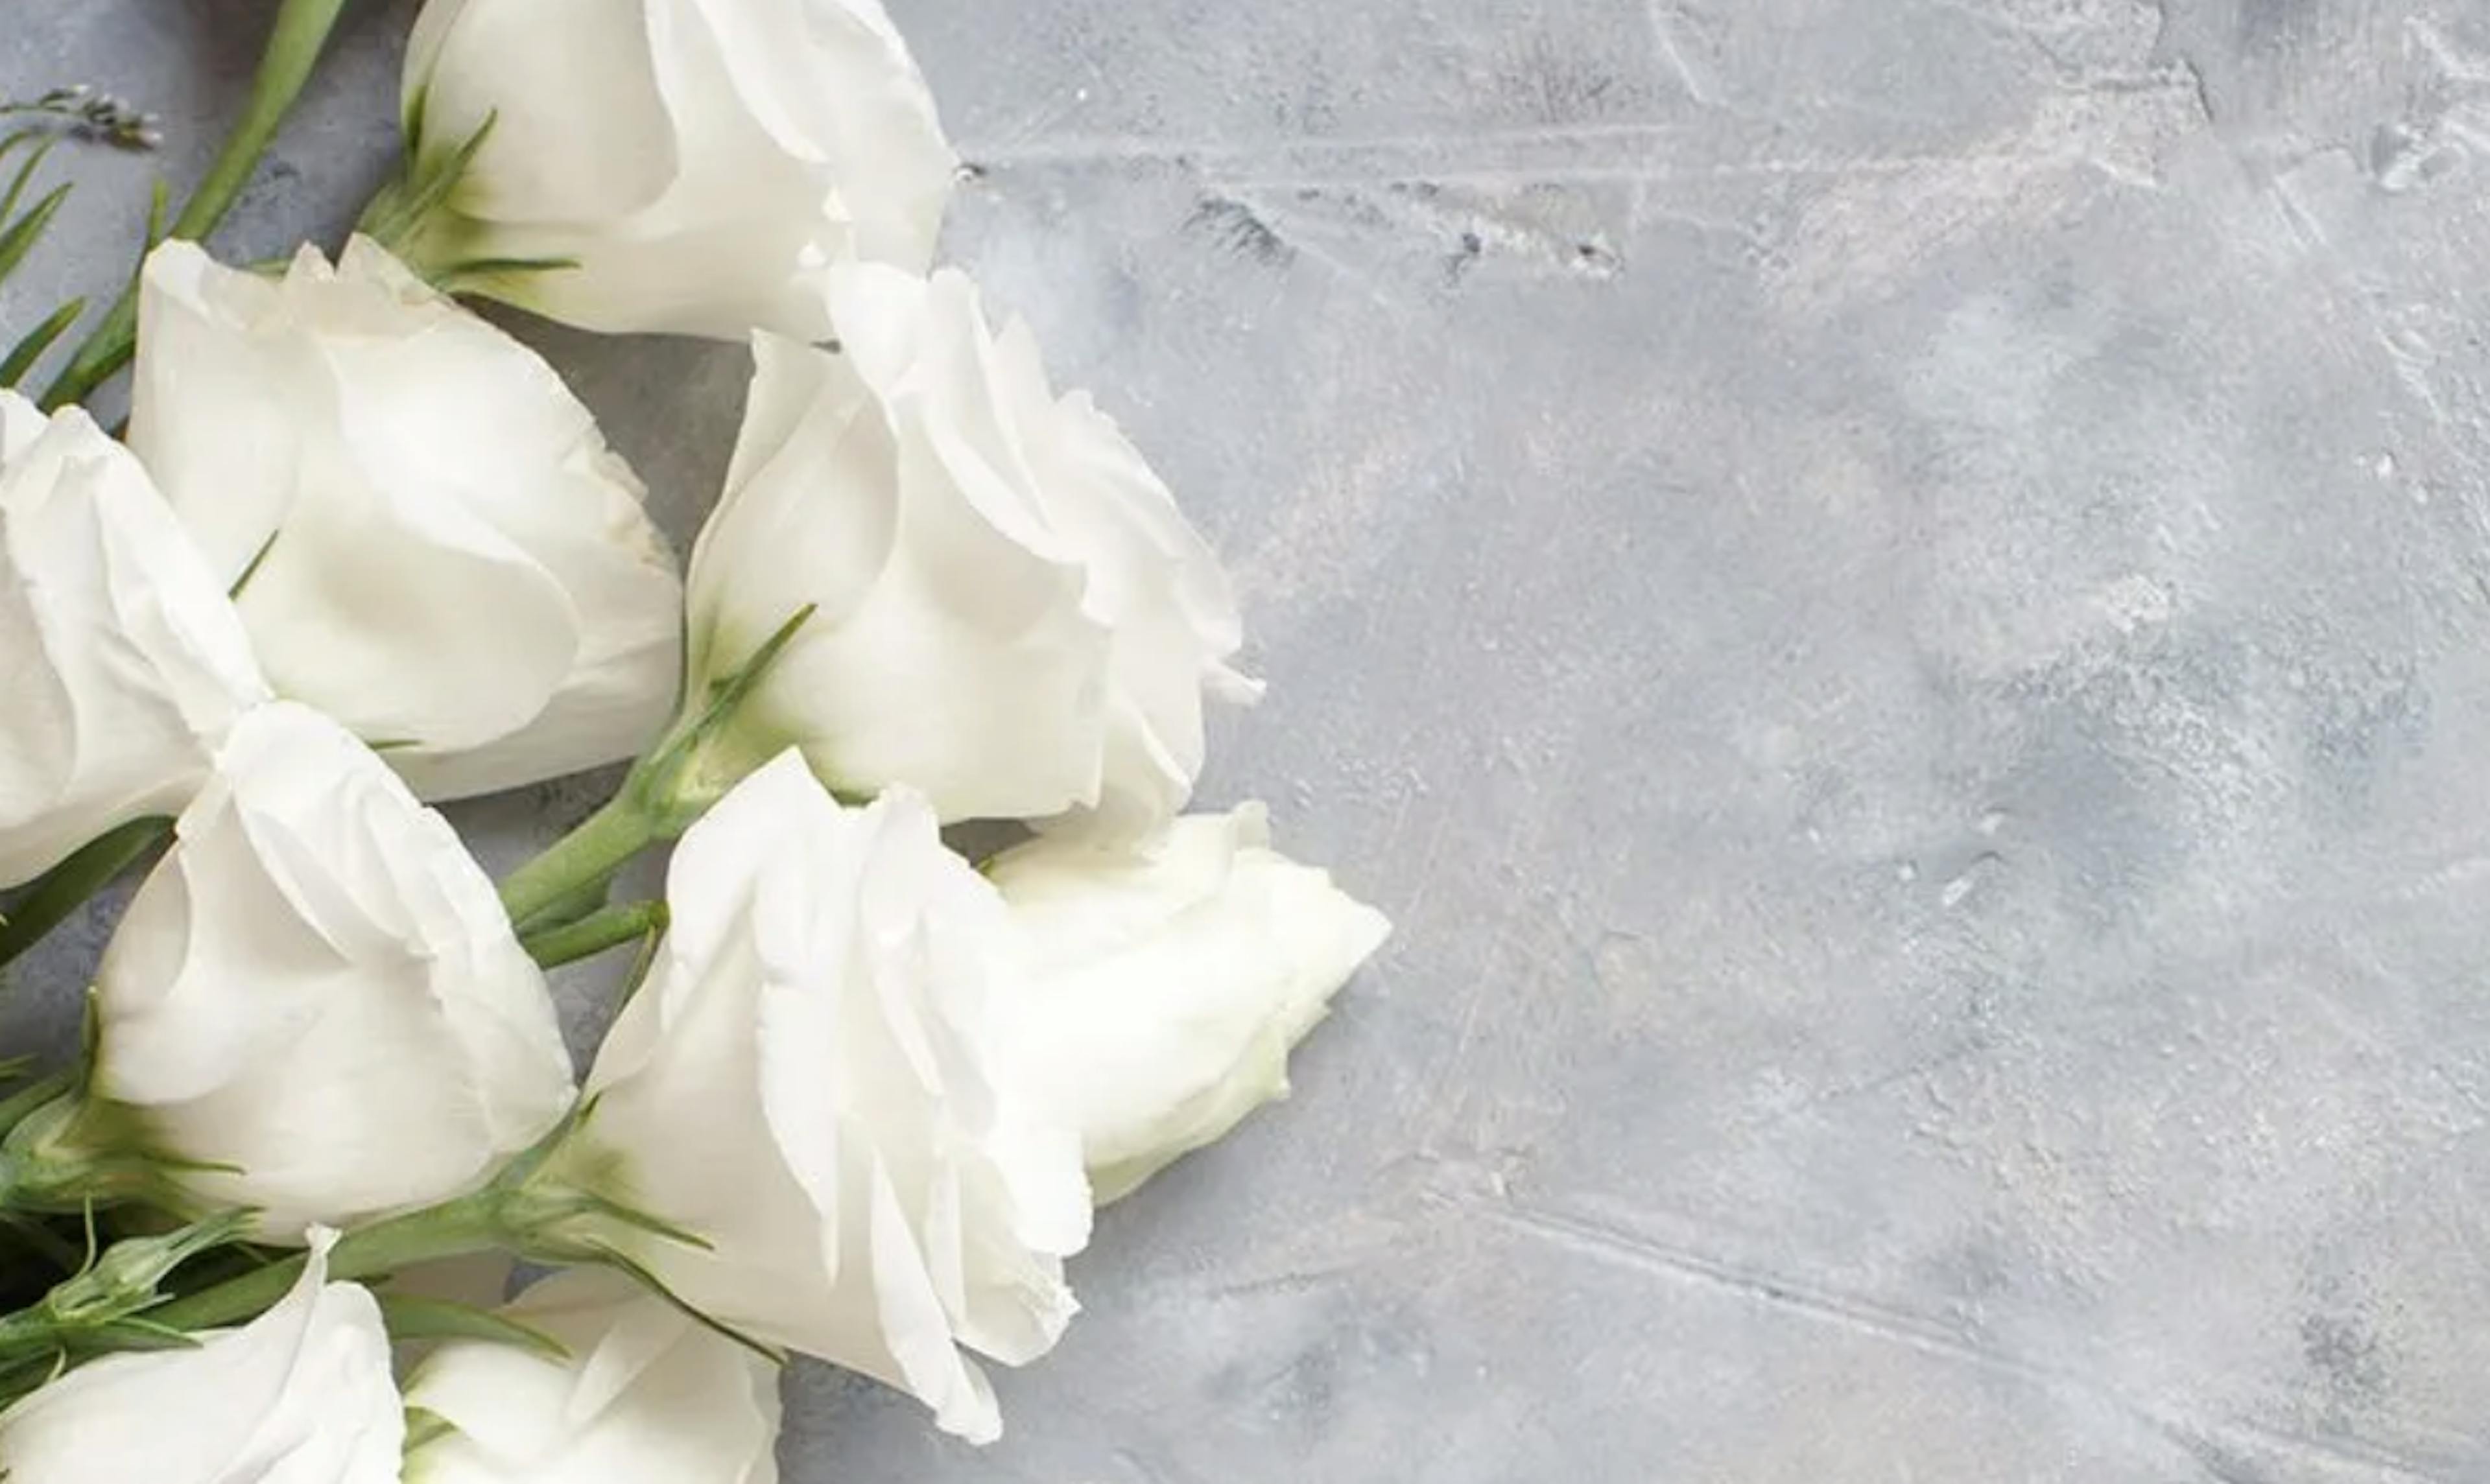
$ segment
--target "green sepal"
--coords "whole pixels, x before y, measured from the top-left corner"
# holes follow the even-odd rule
[[[164,1299],[163,1282],[178,1269],[201,1254],[240,1241],[255,1220],[252,1212],[226,1212],[162,1236],[125,1239],[90,1257],[83,1269],[57,1284],[36,1305],[0,1318],[0,1358],[54,1354],[88,1355],[133,1349],[164,1349],[168,1343],[188,1343],[181,1332],[145,1318],[143,1312]],[[89,1251],[96,1251],[91,1213],[88,1225]]]
[[[595,1247],[594,1260],[628,1275],[646,1290],[702,1327],[746,1350],[774,1366],[785,1366],[791,1358],[787,1353],[716,1319],[681,1298],[648,1267],[609,1244]]]
[[[509,1346],[559,1363],[572,1357],[567,1346],[543,1331],[492,1311],[450,1301],[383,1293],[375,1296],[391,1336],[397,1341],[475,1340]]]
[[[446,1417],[427,1409],[408,1406],[405,1410],[406,1432],[403,1452],[408,1455],[458,1433],[459,1429]]]
[[[71,1213],[127,1204],[146,1204],[176,1211],[185,1204],[177,1182],[167,1177],[177,1172],[226,1171],[160,1156],[151,1148],[133,1111],[76,1090],[61,1094],[24,1115],[0,1142],[0,1209],[21,1213]]]
[[[227,591],[228,601],[239,601],[269,556],[282,531],[280,527],[272,531],[253,554]]]
[[[420,117],[410,126],[406,169],[372,198],[356,229],[403,256],[448,202],[498,125],[498,114],[488,114],[481,126],[461,144],[445,155],[428,160],[423,155]]]

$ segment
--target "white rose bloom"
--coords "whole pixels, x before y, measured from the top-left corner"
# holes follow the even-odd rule
[[[1044,838],[1001,855],[986,869],[1033,950],[1034,982],[1006,1037],[1015,1081],[1053,1120],[1080,1129],[1097,1200],[1118,1199],[1181,1156],[1223,1137],[1259,1106],[1287,1094],[1288,1052],[1321,1020],[1334,994],[1389,935],[1388,920],[1337,889],[1326,871],[1293,863],[1271,849],[1266,811],[1251,804],[1228,815],[1184,817],[1148,851],[1089,847]]]
[[[903,789],[863,810],[842,810],[792,753],[758,771],[684,837],[670,870],[671,931],[651,975],[612,1029],[588,1084],[596,1110],[572,1147],[584,1183],[612,1182],[614,1197],[711,1241],[707,1251],[633,1230],[615,1239],[688,1304],[760,1340],[830,1360],[908,1390],[931,1406],[943,1429],[983,1441],[1000,1432],[994,1392],[960,1346],[1013,1365],[1051,1350],[1077,1307],[1061,1278],[1061,1258],[1086,1244],[1090,1212],[1075,1136],[1030,1121],[991,1077],[993,1002],[1014,992],[1011,928],[994,889],[941,844],[931,809]]]
[[[8,699],[0,717],[0,887],[29,881],[114,826],[181,810],[204,780],[215,748],[237,717],[268,695],[239,618],[136,460],[74,407],[49,419],[14,393],[0,389],[0,680]]]
[[[390,1343],[373,1297],[354,1284],[326,1282],[326,1253],[335,1234],[314,1232],[307,1268],[288,1297],[244,1327],[206,1335],[197,1348],[99,1357],[0,1413],[0,1473],[12,1484],[397,1484],[405,1433],[402,1405],[391,1376]]]
[[[238,603],[263,667],[279,694],[319,706],[389,755],[423,797],[443,800],[512,787],[634,756],[671,712],[679,671],[680,584],[631,471],[607,446],[589,413],[535,353],[420,282],[377,245],[357,239],[334,269],[307,247],[280,281],[217,265],[193,245],[172,242],[152,254],[144,275],[130,440],[225,586],[244,584]]]
[[[991,334],[972,283],[950,270],[927,280],[879,268],[847,268],[832,276],[843,356],[762,336],[756,379],[724,495],[696,549],[689,584],[694,675],[730,674],[806,603],[819,608],[744,710],[748,756],[797,744],[825,783],[860,795],[902,782],[926,792],[944,818],[1038,818],[1077,812],[1086,827],[1128,837],[1146,833],[1181,809],[1203,763],[1203,689],[1249,699],[1257,690],[1225,664],[1242,642],[1236,607],[1221,566],[1140,455],[1084,393],[1056,400],[1026,325]]]
[[[452,1342],[433,1353],[407,1383],[407,1405],[437,1416],[455,1430],[417,1448],[406,1466],[406,1484],[776,1484],[775,1444],[781,1419],[778,1368],[617,1272],[579,1268],[548,1278],[503,1311],[506,1317],[557,1340],[570,1353],[567,1361],[491,1342]]]
[[[315,1221],[348,1225],[472,1191],[561,1119],[572,1097],[570,1068],[542,975],[517,943],[488,880],[441,816],[421,807],[377,756],[318,713],[281,701],[253,712],[236,728],[208,786],[179,820],[175,846],[136,894],[102,959],[94,997],[99,1045],[89,1096],[104,1113],[79,1124],[125,1125],[141,1149],[199,1165],[167,1174],[198,1208],[258,1208],[263,1231],[286,1235]]]
[[[958,167],[923,78],[878,0],[431,0],[413,32],[404,81],[418,173],[444,165],[491,119],[494,128],[449,200],[404,241],[413,258],[465,285],[575,326],[607,332],[669,331],[738,340],[758,326],[812,340],[827,331],[818,278],[827,264],[862,259],[921,271],[930,263]],[[464,264],[566,260],[554,271],[474,272]]]

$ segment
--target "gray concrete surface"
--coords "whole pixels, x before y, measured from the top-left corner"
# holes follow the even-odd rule
[[[1514,1481],[2378,1484],[2490,1478],[2490,5],[2460,0],[893,0],[982,179],[961,201],[951,245],[1132,426],[1235,564],[1272,699],[1223,726],[1207,799],[1269,796],[1287,839],[1393,911],[1403,934],[1302,1062],[1296,1101],[1112,1214],[1076,1274],[1090,1310],[1054,1358],[1002,1384],[1010,1435],[985,1454],[937,1439],[912,1405],[817,1370],[793,1378],[790,1476],[799,1484],[1510,1484]],[[188,170],[235,104],[262,7],[250,0],[18,0],[0,37],[0,83],[92,79],[165,109]],[[689,532],[721,469],[744,373],[736,351],[594,341],[536,328]],[[337,229],[387,162],[391,55],[409,7],[371,4],[229,240],[244,254]],[[112,275],[135,164],[89,161],[80,255],[54,251],[6,309]],[[586,802],[579,787],[463,813],[489,855],[507,860]],[[59,1037],[93,925],[52,954],[9,1033]],[[598,986],[568,985],[584,1038]]]

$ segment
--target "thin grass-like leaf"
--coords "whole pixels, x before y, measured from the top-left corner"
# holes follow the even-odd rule
[[[0,231],[0,282],[6,282],[40,240],[72,187],[64,183]]]
[[[19,139],[32,137],[35,141],[31,154],[19,166],[0,199],[0,217],[14,216],[36,172],[58,142],[59,135],[32,135],[20,133],[7,142],[14,146]]]
[[[69,301],[18,341],[0,363],[0,386],[14,387],[20,384],[38,361],[83,315],[88,301],[81,298]]]
[[[0,161],[5,159],[22,149],[37,149],[57,136],[40,128],[27,128],[18,129],[0,139]]]

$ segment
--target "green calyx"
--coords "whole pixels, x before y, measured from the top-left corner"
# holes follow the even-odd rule
[[[796,612],[756,648],[738,670],[709,683],[703,694],[687,697],[682,716],[670,733],[634,769],[624,790],[664,826],[668,838],[678,836],[779,750],[753,728],[746,711],[755,694],[819,610],[810,603]]]
[[[176,1210],[184,1205],[176,1175],[207,1168],[176,1157],[150,1153],[136,1114],[77,1090],[61,1093],[18,1118],[0,1143],[0,1210],[22,1213],[61,1213],[136,1203]]]
[[[227,1212],[164,1235],[127,1239],[94,1253],[90,1216],[90,1260],[81,1270],[55,1286],[39,1304],[0,1319],[0,1357],[17,1357],[32,1350],[110,1348],[96,1343],[140,1313],[165,1300],[162,1285],[175,1270],[200,1255],[244,1241],[254,1219],[253,1212]],[[161,1327],[148,1324],[146,1328],[162,1334]]]
[[[87,1218],[87,1254],[81,1266],[36,1303],[0,1318],[0,1401],[15,1400],[80,1359],[107,1354],[186,1348],[198,1343],[189,1335],[157,1321],[147,1313],[165,1299],[164,1285],[177,1270],[202,1255],[243,1241],[254,1216],[249,1212],[229,1212],[163,1235],[128,1239],[97,1251],[93,1212]]]
[[[535,1262],[557,1265],[604,1264],[622,1248],[647,1235],[691,1246],[707,1246],[705,1240],[638,1211],[610,1195],[615,1159],[582,1135],[595,1110],[594,1099],[584,1099],[566,1118],[481,1190],[428,1208],[361,1227],[341,1235],[327,1258],[332,1281],[372,1281],[423,1263],[499,1250]],[[185,1332],[235,1323],[259,1313],[280,1298],[302,1273],[303,1260],[297,1256],[145,1312],[151,1322]]]
[[[607,885],[625,864],[651,845],[678,838],[740,781],[775,754],[744,714],[755,692],[818,610],[808,605],[789,618],[738,670],[688,697],[674,728],[633,768],[617,796],[557,844],[502,882],[501,895],[511,921],[525,938],[535,939],[593,916],[603,909]]]
[[[445,292],[513,300],[522,281],[534,275],[578,268],[576,261],[563,258],[526,259],[497,256],[479,246],[484,231],[456,206],[460,187],[495,129],[496,118],[490,117],[471,135],[451,148],[440,148],[426,135],[424,95],[420,94],[406,115],[404,164],[399,174],[373,196],[356,229],[383,245],[426,280]]]

